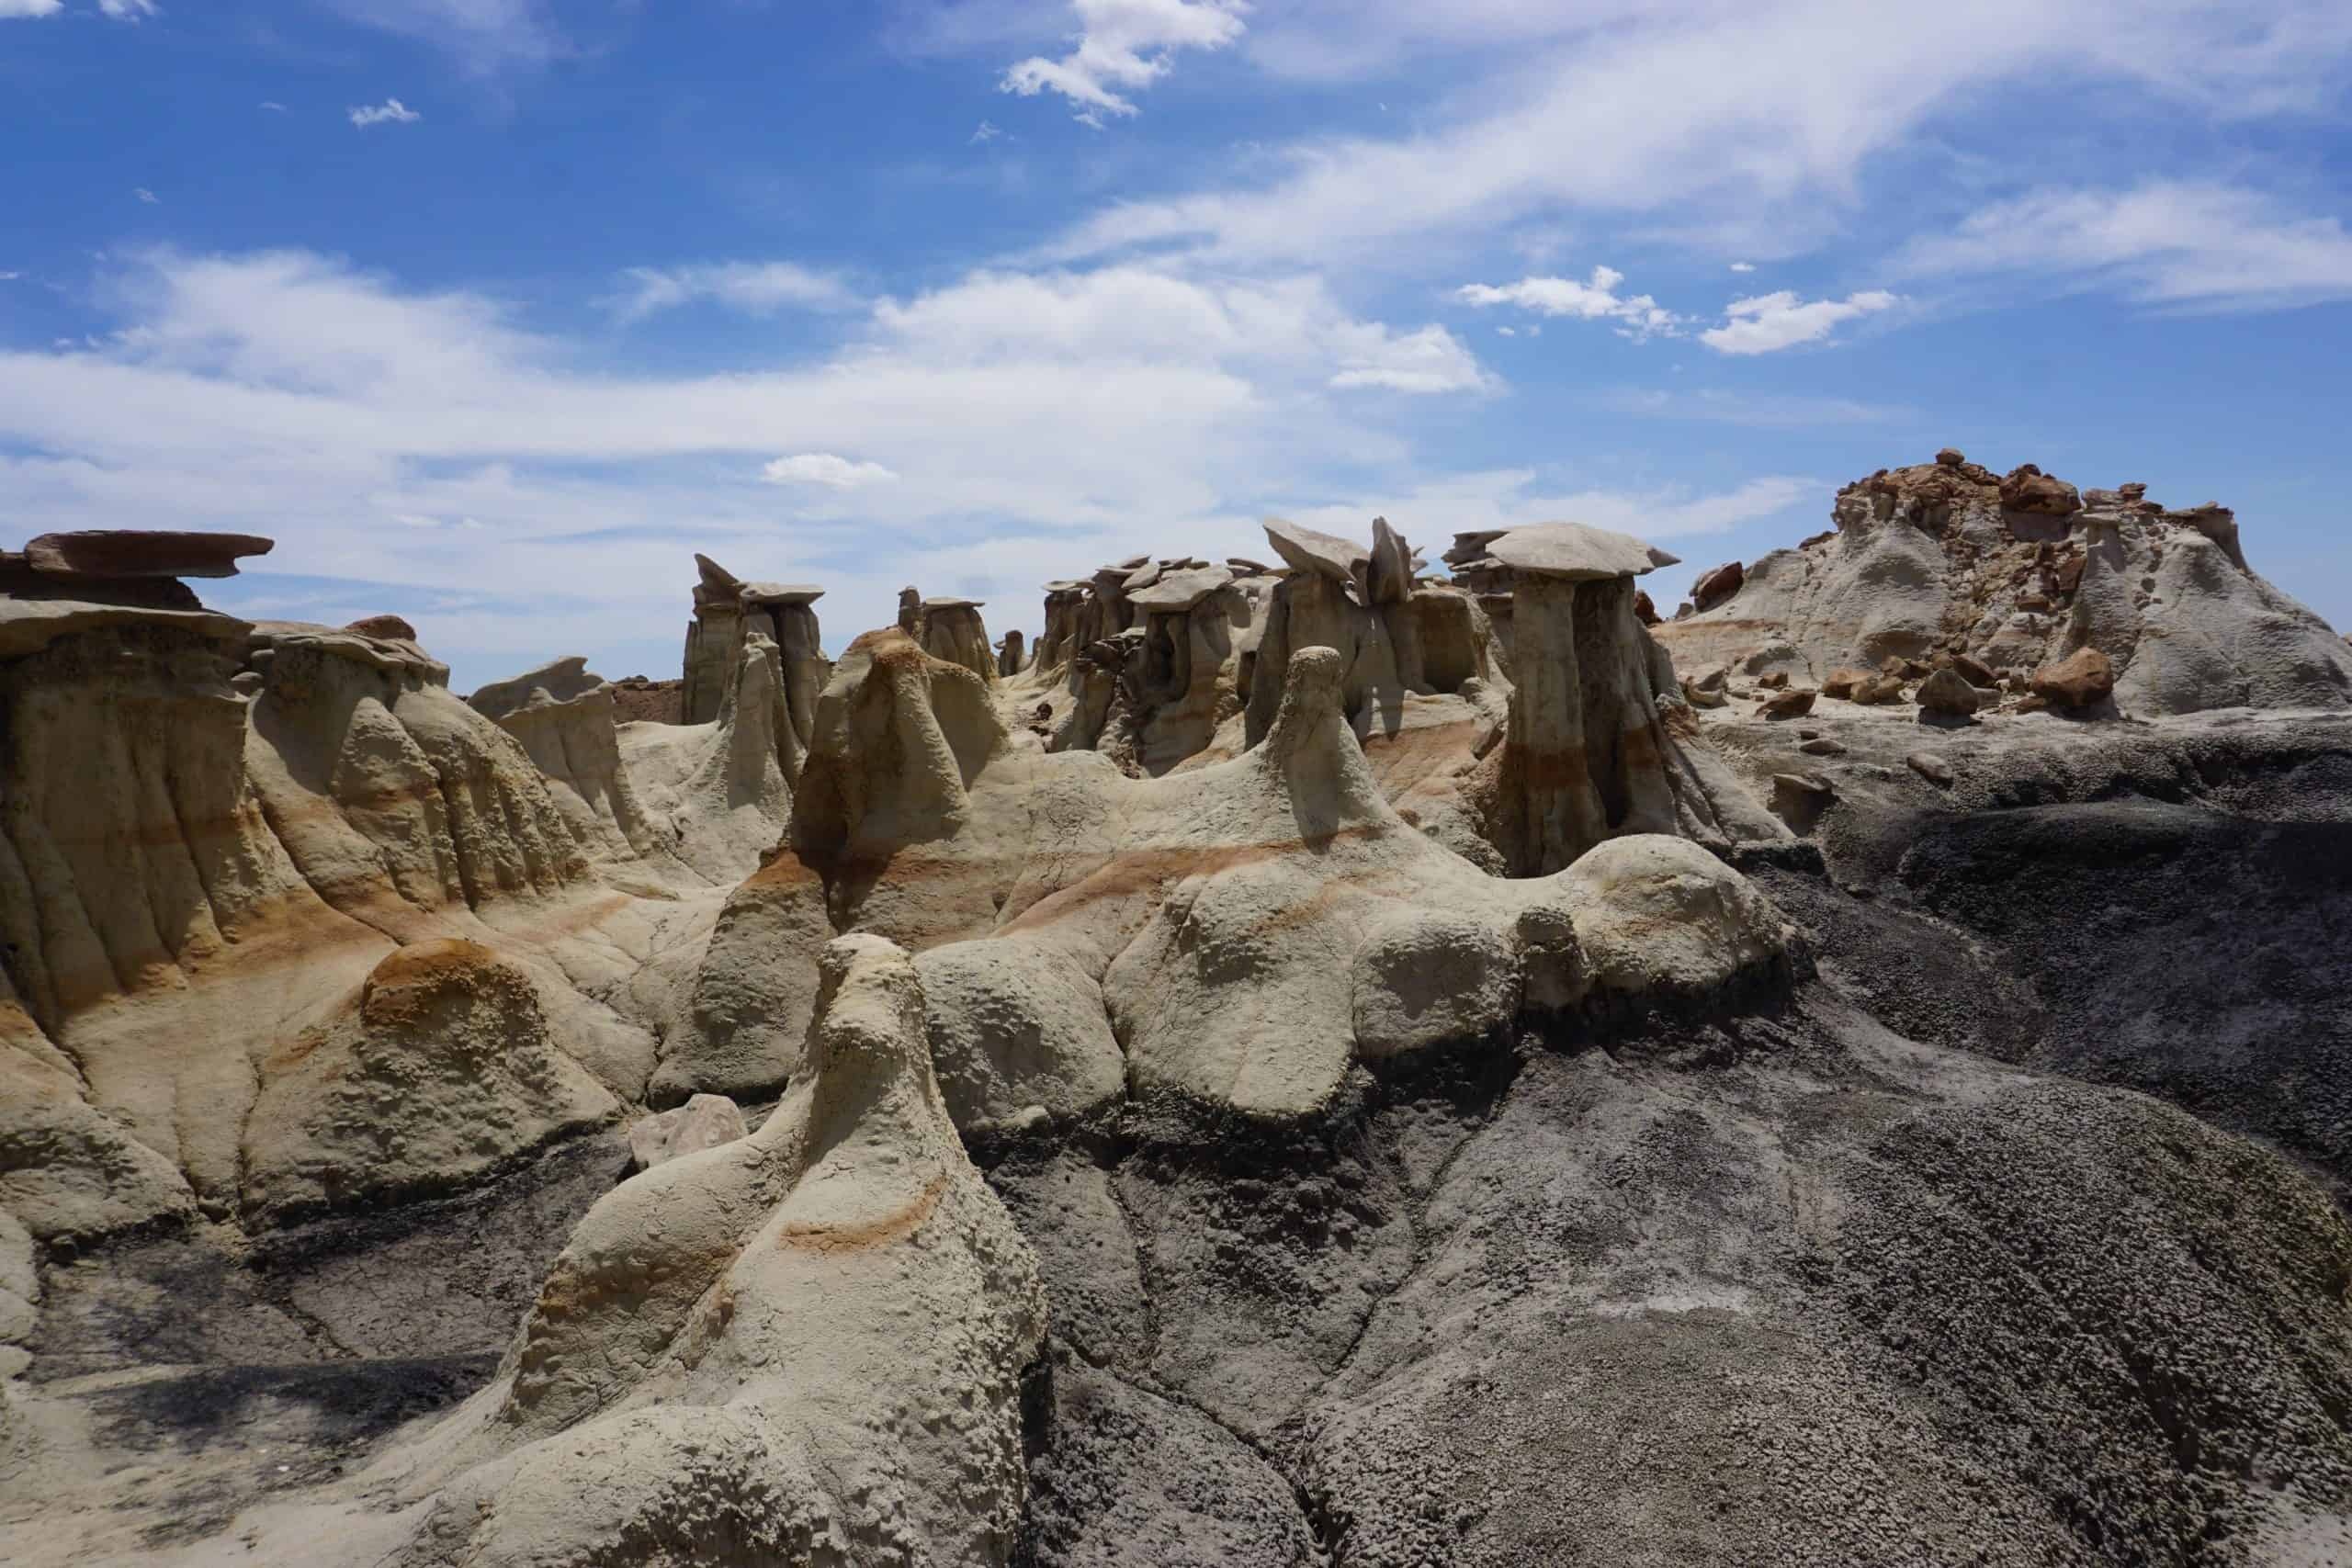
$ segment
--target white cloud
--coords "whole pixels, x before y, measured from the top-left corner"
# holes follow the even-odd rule
[[[1334,389],[1376,389],[1416,394],[1431,394],[1475,390],[1487,387],[1491,381],[1467,346],[1442,327],[1431,324],[1410,333],[1396,333],[1379,323],[1351,323],[1334,339],[1341,367],[1329,379]]]
[[[831,310],[855,307],[856,297],[838,276],[780,261],[698,264],[662,268],[639,267],[624,269],[621,275],[630,290],[605,302],[626,322],[699,301],[709,301],[754,315],[767,315],[787,307]]]
[[[161,205],[161,198],[151,190],[142,186],[133,188],[132,195],[140,203],[149,205]]]
[[[1871,0],[1661,0],[1653,6],[1601,1],[1552,7],[1476,92],[1455,95],[1396,135],[1313,136],[1222,164],[1188,193],[1111,202],[1049,243],[1046,254],[1061,261],[1175,244],[1223,265],[1320,261],[1358,265],[1448,236],[1476,236],[1573,212],[1689,220],[1697,212],[1719,234],[1780,235],[1849,213],[1871,161],[1913,146],[1929,120],[1983,100],[2007,84],[2065,81],[2078,96],[2116,85],[2140,93],[2143,111],[2185,124],[2326,107],[2352,41],[2352,10],[2338,0],[2256,0],[2228,7],[2154,0],[2120,11],[2113,0],[1988,0],[1972,7],[1889,6]],[[1312,7],[1311,38],[1345,51],[1349,29],[1378,30],[1335,4]],[[1484,14],[1539,8],[1491,0]]]
[[[655,674],[675,661],[669,629],[693,581],[688,551],[701,548],[747,576],[822,581],[831,645],[889,619],[905,581],[989,600],[999,624],[1033,624],[1046,580],[1181,539],[1200,554],[1263,553],[1254,517],[1293,499],[1400,491],[1417,465],[1395,418],[1406,403],[1332,389],[1465,382],[1470,374],[1437,335],[1355,318],[1313,279],[1204,281],[1123,266],[1082,274],[982,273],[845,318],[842,347],[738,373],[616,375],[582,368],[595,345],[523,331],[507,310],[469,292],[421,293],[305,252],[196,257],[161,251],[120,265],[96,294],[118,329],[92,343],[0,350],[0,489],[27,534],[153,516],[273,536],[280,545],[254,579],[334,580],[341,597],[440,594],[449,583],[530,585],[425,628],[465,685],[562,651],[619,648]],[[899,477],[885,485],[795,487],[788,536],[762,468],[781,454],[876,464]]]
[[[62,8],[62,0],[0,0],[0,19],[24,19],[43,17],[58,14]]]
[[[1138,109],[1122,92],[1146,88],[1172,69],[1172,55],[1182,49],[1217,50],[1241,38],[1250,6],[1244,0],[1070,0],[1080,28],[1075,50],[1057,61],[1037,55],[1010,66],[1000,83],[1001,90],[1029,97],[1048,90],[1069,98],[1080,121],[1101,129],[1103,116],[1133,116]]]
[[[410,109],[397,97],[391,97],[379,107],[354,107],[347,111],[350,123],[356,128],[365,129],[386,123],[408,124],[417,122],[423,118],[420,113]]]
[[[1760,355],[1826,339],[1840,322],[1894,308],[1900,301],[1897,296],[1884,291],[1860,291],[1842,300],[1803,301],[1793,291],[1781,290],[1768,295],[1734,299],[1725,309],[1725,324],[1698,333],[1698,340],[1717,352],[1737,355]]]
[[[378,28],[442,51],[474,75],[488,75],[508,68],[540,65],[566,54],[570,47],[553,20],[549,0],[324,0],[325,4],[353,23]]]
[[[812,484],[838,491],[848,491],[898,479],[898,473],[879,463],[854,461],[831,453],[808,453],[779,458],[765,464],[761,474],[764,481],[776,484]]]
[[[1667,419],[1695,420],[1760,428],[1800,428],[1918,419],[1917,412],[1899,404],[1832,397],[1778,392],[1747,393],[1709,389],[1693,390],[1634,388],[1601,394],[1596,400],[1602,407],[1614,412]]]
[[[1729,265],[1729,270],[1737,274],[1745,274],[1753,273],[1756,269],[1755,265],[1747,262],[1734,262]]]
[[[983,144],[1004,137],[1006,133],[988,119],[982,119],[968,138],[970,144]]]
[[[257,105],[259,108],[266,111],[282,114],[288,112],[285,105],[273,100],[266,100]]]
[[[107,17],[118,20],[134,21],[160,15],[160,7],[155,0],[98,0],[99,10]]]
[[[1543,486],[1532,469],[1513,468],[1466,473],[1420,483],[1404,492],[1324,505],[1291,505],[1282,513],[1295,522],[1349,536],[1361,536],[1375,512],[1384,514],[1416,545],[1443,547],[1456,532],[1521,526],[1546,521],[1577,521],[1655,539],[1717,533],[1773,516],[1808,501],[1819,503],[1829,488],[1815,481],[1792,476],[1769,476],[1746,481],[1727,491],[1694,494],[1686,487],[1565,490]]]
[[[1507,285],[1467,284],[1455,291],[1457,299],[1479,308],[1511,304],[1546,316],[1617,321],[1619,333],[1639,342],[1654,335],[1679,336],[1679,318],[1663,309],[1647,294],[1622,297],[1615,292],[1624,275],[1606,265],[1597,265],[1586,283],[1560,276],[1529,276]]]
[[[25,276],[19,271],[0,271],[0,283],[18,281]]]
[[[2352,238],[2341,218],[2299,215],[2267,194],[2215,184],[2187,181],[2153,181],[2126,191],[2051,189],[1979,209],[1950,234],[1917,242],[1905,254],[1902,268],[1914,276],[2027,273],[2046,278],[2108,283],[2140,303],[2182,310],[2255,310],[2352,298]]]

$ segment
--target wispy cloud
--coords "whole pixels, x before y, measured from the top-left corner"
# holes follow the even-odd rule
[[[352,107],[347,112],[352,126],[362,130],[383,124],[410,124],[422,120],[422,114],[409,108],[398,97],[390,97],[379,106]]]
[[[155,0],[97,0],[99,9],[103,15],[112,19],[133,22],[159,15],[162,9]]]
[[[2183,127],[2324,108],[2339,88],[2352,15],[2338,0],[2254,0],[2224,8],[2174,2],[2136,11],[2125,49],[2113,6],[2090,0],[1988,0],[1974,7],[1890,6],[1866,0],[1660,0],[1547,6],[1498,3],[1468,6],[1419,6],[1421,13],[1544,13],[1492,91],[1454,95],[1394,134],[1312,135],[1214,165],[1188,192],[1112,200],[1046,246],[1056,260],[1172,247],[1219,264],[1361,264],[1414,246],[1590,214],[1622,224],[1629,218],[1702,214],[1716,234],[1783,234],[1852,202],[1871,163],[1910,145],[1928,122],[2009,83],[2068,79],[2082,91],[2121,86]],[[1350,34],[1368,29],[1354,6],[1300,6],[1305,22],[1283,21],[1344,55]],[[1852,91],[1855,61],[1871,62],[1869,92]]]
[[[272,100],[264,100],[257,107],[265,111],[281,114],[288,112],[284,104]]]
[[[605,303],[625,323],[699,301],[710,301],[749,314],[766,315],[789,307],[831,311],[857,307],[860,299],[837,275],[813,270],[786,261],[695,264],[664,268],[637,267],[625,269],[620,276],[628,288]]]
[[[1842,300],[1803,301],[1794,292],[1783,290],[1762,296],[1735,299],[1725,309],[1725,323],[1698,333],[1699,341],[1719,353],[1736,355],[1756,355],[1826,340],[1841,322],[1890,310],[1901,302],[1898,297],[1886,291],[1860,291]]]
[[[472,76],[488,76],[511,68],[540,65],[566,55],[571,49],[557,24],[549,0],[321,0],[349,21],[400,36],[444,52]]]
[[[1596,404],[1611,412],[1673,420],[1688,420],[1773,429],[1883,423],[1917,418],[1917,411],[1899,404],[1791,393],[1750,393],[1722,390],[1626,388],[1597,396]]]
[[[1586,282],[1560,276],[1529,276],[1503,286],[1471,284],[1455,290],[1455,297],[1465,303],[1482,308],[1510,304],[1545,316],[1614,321],[1619,334],[1638,341],[1657,335],[1679,336],[1680,318],[1659,307],[1650,295],[1620,296],[1616,291],[1625,275],[1606,265],[1597,265]]]
[[[989,120],[982,119],[968,138],[970,144],[984,144],[1003,138],[1007,133]]]
[[[1322,505],[1287,505],[1282,513],[1298,523],[1349,536],[1360,535],[1374,512],[1384,513],[1407,536],[1424,544],[1442,542],[1452,532],[1521,526],[1546,521],[1577,521],[1653,539],[1718,533],[1773,516],[1826,493],[1827,486],[1802,477],[1775,475],[1747,480],[1728,490],[1695,493],[1686,487],[1564,489],[1545,485],[1532,468],[1510,468],[1458,474],[1427,481],[1398,493]]]
[[[831,453],[807,453],[778,458],[764,465],[761,475],[766,482],[783,485],[814,485],[836,491],[848,491],[896,480],[899,475],[880,463],[851,460]]]
[[[44,17],[58,14],[62,8],[62,0],[0,0],[0,19],[26,19]]]
[[[1752,273],[1756,270],[1755,264],[1742,261],[1729,264],[1729,270],[1736,274],[1747,274]]]
[[[141,204],[153,205],[161,205],[161,198],[148,187],[134,187],[132,194]]]
[[[1218,50],[1241,38],[1250,6],[1244,0],[1071,0],[1080,28],[1074,50],[1059,59],[1034,56],[1010,66],[999,85],[1003,91],[1029,97],[1048,90],[1069,99],[1080,121],[1101,130],[1104,116],[1134,116],[1138,108],[1124,93],[1145,89],[1172,69],[1172,55],[1182,50]]]
[[[2007,275],[2110,287],[2137,303],[2181,310],[2243,310],[2290,307],[2352,297],[2352,238],[2341,218],[2298,213],[2278,197],[2249,189],[2194,181],[2153,181],[2128,190],[2044,190],[1981,209],[1951,233],[1914,243],[1899,265],[1909,276]]]

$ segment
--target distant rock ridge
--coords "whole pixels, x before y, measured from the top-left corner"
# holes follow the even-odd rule
[[[1969,658],[2001,685],[2025,692],[2035,672],[2093,648],[2114,665],[2113,700],[2119,710],[2154,717],[2228,707],[2340,709],[2352,705],[2352,649],[2315,615],[2251,570],[2233,512],[2214,502],[2174,511],[2147,500],[2143,484],[2083,491],[2027,463],[2002,476],[1947,447],[1934,462],[1879,471],[1841,489],[1832,509],[1834,530],[1753,562],[1708,573],[1693,588],[1693,609],[1658,627],[1657,637],[1684,672],[1730,665],[1756,674],[1780,669],[1812,685],[1843,670]]]

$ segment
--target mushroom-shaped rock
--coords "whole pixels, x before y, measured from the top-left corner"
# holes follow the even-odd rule
[[[740,592],[742,602],[749,606],[784,606],[809,604],[824,596],[826,590],[817,585],[767,582],[745,583]]]
[[[1277,518],[1269,518],[1262,524],[1270,542],[1286,563],[1298,571],[1315,573],[1340,585],[1351,600],[1363,603],[1371,555],[1364,546]]]
[[[1493,539],[1487,547],[1491,557],[1517,571],[1570,581],[1594,581],[1639,575],[1679,562],[1679,558],[1631,536],[1572,522],[1554,522],[1512,530]]]
[[[1223,567],[1205,567],[1164,572],[1150,585],[1129,590],[1128,602],[1147,611],[1170,612],[1187,610],[1231,582],[1234,575]]]
[[[275,547],[270,538],[237,534],[186,531],[97,530],[48,534],[30,539],[23,552],[26,567],[45,576],[99,579],[152,578],[225,578],[238,575],[238,558],[266,554]]]

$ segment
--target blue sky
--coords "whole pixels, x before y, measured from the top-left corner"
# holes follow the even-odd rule
[[[991,628],[1036,624],[1040,582],[1139,551],[1261,554],[1269,512],[1363,536],[1375,511],[1437,548],[1457,529],[1566,515],[1645,534],[1686,557],[1659,586],[1821,529],[1838,483],[1951,444],[2002,470],[2026,460],[2086,486],[2144,479],[2160,501],[2235,505],[2254,565],[2341,626],[2352,625],[2346,364],[2352,333],[2352,6],[2007,0],[1934,9],[1849,0],[892,0],[830,6],[731,0],[0,0],[0,512],[20,534],[93,525],[234,527],[275,536],[277,551],[207,597],[243,614],[337,622],[388,609],[411,616],[462,688],[575,651],[606,674],[674,674],[696,548],[750,578],[820,582],[829,646],[888,620],[899,585],[987,598]]]

